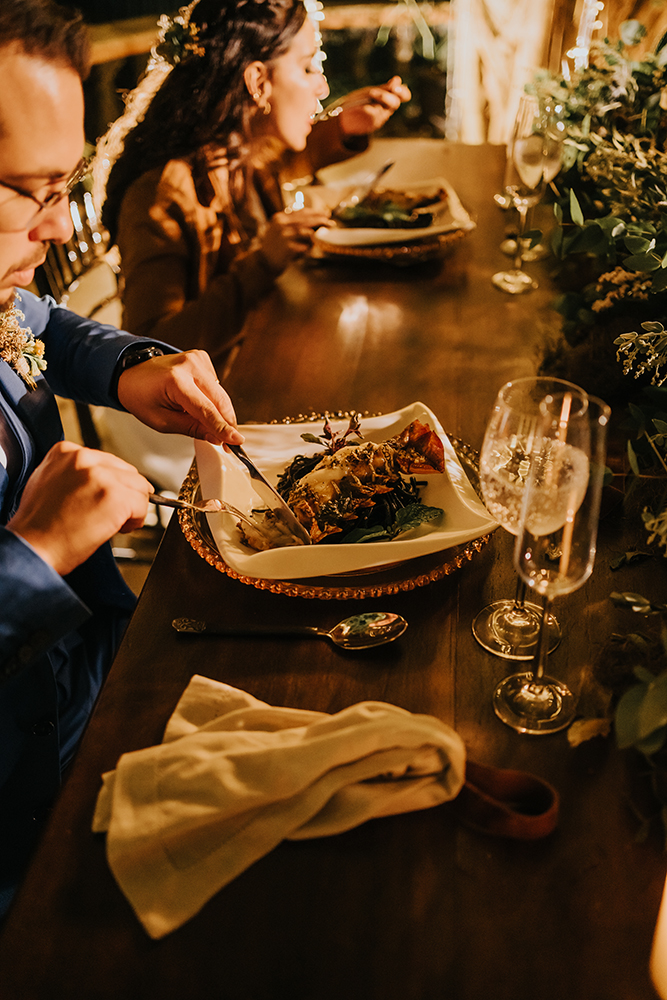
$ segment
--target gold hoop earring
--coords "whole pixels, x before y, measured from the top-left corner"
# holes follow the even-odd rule
[[[264,106],[263,113],[266,116],[270,115],[272,110],[270,102],[267,101],[266,105]]]

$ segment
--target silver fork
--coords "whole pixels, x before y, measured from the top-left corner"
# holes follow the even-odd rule
[[[209,499],[191,502],[170,498],[159,494],[149,493],[149,499],[152,503],[179,509],[190,509],[204,513],[228,513],[240,519],[255,529],[261,531],[260,526],[254,521],[250,515],[245,514],[230,504],[217,499]]]
[[[368,104],[378,103],[367,97],[363,99],[359,99],[350,101],[344,96],[334,101],[311,117],[311,122],[314,123],[337,117],[344,109],[351,108]]]

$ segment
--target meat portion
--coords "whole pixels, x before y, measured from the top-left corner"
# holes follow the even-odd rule
[[[416,419],[398,435],[378,444],[368,442],[355,446],[345,446],[326,456],[293,486],[286,501],[310,535],[315,544],[333,535],[350,530],[385,496],[390,502],[387,508],[405,506],[399,495],[406,487],[401,475],[427,474],[444,471],[444,450],[440,437],[427,426]]]

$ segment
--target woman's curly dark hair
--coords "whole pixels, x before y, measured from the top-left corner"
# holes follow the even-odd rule
[[[139,176],[176,158],[197,160],[209,150],[224,149],[231,167],[237,166],[244,154],[250,134],[250,121],[258,111],[245,85],[243,72],[253,61],[269,62],[285,52],[305,21],[306,11],[300,0],[201,0],[192,12],[191,20],[198,26],[197,45],[204,51],[187,53],[173,68],[153,98],[143,118],[126,136],[123,150],[109,174],[102,219],[114,243],[122,200],[129,185]]]

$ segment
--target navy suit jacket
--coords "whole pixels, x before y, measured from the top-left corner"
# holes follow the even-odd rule
[[[0,409],[20,445],[21,457],[20,473],[10,481],[4,468],[0,465],[0,917],[7,908],[60,783],[62,773],[76,747],[136,600],[119,575],[109,544],[104,546],[66,578],[61,577],[24,541],[5,528],[20,499],[27,478],[63,433],[54,393],[86,402],[121,408],[115,393],[117,366],[125,351],[139,343],[156,344],[171,353],[174,348],[80,318],[48,298],[39,299],[22,290],[16,300],[35,336],[44,340],[47,369],[32,392],[6,362],[0,360]]]

